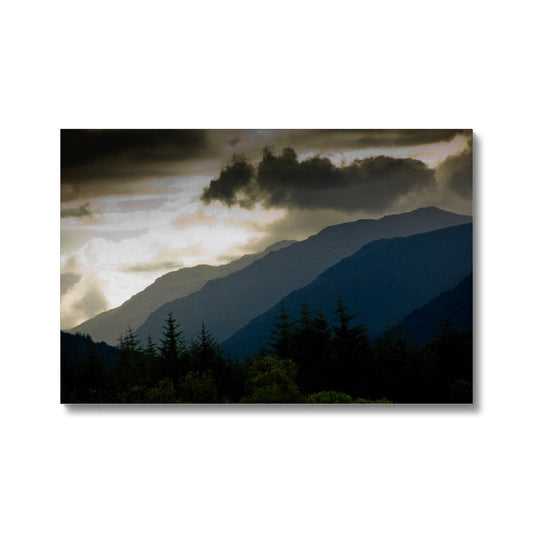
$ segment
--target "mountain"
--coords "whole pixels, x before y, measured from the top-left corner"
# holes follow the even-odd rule
[[[425,344],[437,335],[442,325],[447,321],[456,331],[467,331],[473,329],[473,280],[472,273],[465,277],[456,287],[439,295],[429,302],[413,311],[403,319],[402,324],[403,330],[419,345]]]
[[[328,227],[317,234],[305,240],[268,254],[245,268],[228,276],[207,282],[202,289],[185,297],[166,303],[150,315],[137,331],[141,340],[145,341],[150,334],[154,340],[159,339],[165,319],[172,312],[187,338],[195,338],[203,321],[215,338],[222,342],[247,324],[250,320],[266,311],[287,294],[308,284],[326,269],[356,251],[362,246],[377,239],[411,235],[472,221],[471,217],[450,213],[433,207],[420,209],[404,214],[387,216],[377,220],[361,220]]]
[[[79,334],[71,334],[61,331],[60,343],[61,349],[61,362],[62,368],[71,367],[78,361],[83,361],[88,357],[91,344],[101,358],[103,365],[107,368],[113,367],[116,363],[118,356],[118,349],[103,342],[93,343],[91,337]]]
[[[366,245],[359,251],[328,269],[308,285],[287,295],[283,301],[286,310],[291,317],[299,316],[301,303],[307,302],[311,308],[323,311],[332,325],[334,319],[337,301],[341,295],[350,313],[357,313],[357,322],[367,325],[371,337],[375,337],[388,325],[394,325],[415,309],[425,304],[445,291],[452,289],[472,271],[472,224],[466,224],[401,238],[378,240]],[[268,343],[271,329],[282,303],[278,303],[227,340],[221,346],[239,357]]]
[[[119,337],[127,331],[128,327],[134,329],[141,325],[151,313],[165,303],[187,295],[200,289],[208,281],[238,271],[271,252],[287,246],[295,242],[285,240],[273,244],[260,253],[246,255],[225,265],[218,266],[200,265],[171,272],[160,277],[145,289],[135,295],[118,307],[101,313],[70,330],[69,333],[78,333],[89,334],[93,339],[115,345],[118,341]]]
[[[78,334],[74,335],[61,331],[60,335],[61,349],[60,379],[61,385],[61,403],[89,403],[102,402],[102,398],[98,399],[99,392],[94,389],[105,388],[107,377],[116,365],[118,360],[118,349],[101,342],[95,344],[89,336]]]

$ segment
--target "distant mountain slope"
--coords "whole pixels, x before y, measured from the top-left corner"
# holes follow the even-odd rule
[[[423,306],[416,309],[404,318],[402,325],[405,332],[419,345],[425,344],[437,335],[441,326],[445,321],[449,321],[450,326],[459,331],[465,331],[473,329],[473,281],[472,272],[455,287],[451,290],[444,292]]]
[[[423,208],[405,214],[387,216],[377,220],[361,220],[329,227],[310,238],[269,254],[240,271],[209,282],[199,291],[161,306],[136,330],[142,341],[150,335],[156,340],[160,337],[166,316],[172,312],[188,338],[193,338],[200,329],[203,320],[216,339],[223,341],[245,326],[251,319],[267,310],[288,293],[306,285],[327,268],[333,265],[343,258],[352,254],[362,246],[377,239],[416,234],[471,221],[471,217],[451,213],[435,208]]]
[[[86,359],[89,353],[89,347],[92,343],[91,338],[80,334],[71,334],[61,331],[61,361],[62,367],[69,367],[73,365],[78,361]],[[118,349],[103,342],[98,342],[93,345],[100,357],[105,367],[110,368],[115,365],[118,357]]]
[[[80,333],[89,334],[94,340],[103,341],[112,345],[116,345],[120,336],[130,327],[135,330],[151,313],[165,303],[187,295],[202,288],[207,281],[230,274],[239,270],[270,253],[292,244],[295,241],[280,241],[270,246],[260,253],[246,255],[225,265],[218,266],[200,265],[171,272],[160,277],[145,289],[135,295],[118,307],[101,313],[70,330],[69,333]]]
[[[472,269],[472,224],[466,224],[408,237],[374,241],[327,270],[308,285],[288,295],[282,300],[290,316],[297,317],[301,303],[306,300],[311,308],[321,310],[332,323],[339,296],[342,296],[350,313],[357,313],[356,321],[366,324],[372,337],[379,334],[385,326],[395,324],[416,308],[425,304],[444,291],[454,288]],[[280,308],[279,303],[265,313],[255,318],[244,328],[223,343],[222,347],[239,357],[268,343],[271,329]]]

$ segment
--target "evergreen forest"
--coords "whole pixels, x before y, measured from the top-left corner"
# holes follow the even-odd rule
[[[143,345],[130,327],[121,337],[117,347],[94,342],[89,335],[61,333],[61,403],[192,403],[196,404],[235,403],[269,404],[274,403],[472,403],[473,352],[471,331],[456,331],[450,321],[444,320],[435,336],[427,343],[418,346],[407,334],[400,323],[386,328],[376,338],[370,338],[366,327],[350,314],[343,300],[339,297],[334,320],[330,323],[320,310],[312,309],[304,299],[301,303],[298,316],[289,316],[283,303],[271,326],[269,344],[239,360],[224,352],[204,323],[193,342],[186,342],[178,322],[171,312],[166,318],[161,341],[156,346],[151,338]]]

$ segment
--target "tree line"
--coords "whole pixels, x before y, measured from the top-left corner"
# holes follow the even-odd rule
[[[195,341],[187,344],[173,315],[169,314],[164,325],[162,338],[157,347],[150,337],[143,346],[131,328],[121,337],[112,362],[104,361],[98,347],[88,336],[84,337],[87,352],[85,357],[71,357],[69,350],[62,346],[61,382],[61,401],[67,403],[387,403],[472,403],[472,331],[461,332],[454,330],[449,321],[444,321],[438,334],[427,344],[418,346],[406,335],[400,324],[388,327],[372,342],[366,326],[356,321],[339,297],[334,323],[330,324],[322,311],[311,309],[306,301],[302,301],[298,317],[290,317],[282,303],[272,326],[269,344],[239,361],[224,352],[203,323]]]

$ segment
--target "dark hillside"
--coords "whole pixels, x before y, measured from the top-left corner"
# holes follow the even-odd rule
[[[467,224],[407,237],[373,241],[354,254],[328,269],[308,285],[285,296],[283,302],[289,315],[298,317],[300,305],[305,301],[312,308],[322,310],[330,321],[334,317],[337,300],[341,295],[350,312],[357,314],[357,320],[367,325],[371,338],[387,327],[400,321],[415,309],[426,304],[443,292],[452,289],[472,271],[472,224]],[[267,344],[271,327],[280,311],[279,302],[269,310],[254,319],[244,328],[223,343],[222,347],[238,356]]]
[[[218,340],[223,341],[245,326],[250,320],[266,311],[289,293],[308,284],[327,268],[360,249],[364,245],[377,239],[417,234],[472,221],[470,217],[451,213],[435,208],[425,208],[398,215],[387,216],[377,220],[361,220],[329,227],[310,238],[269,254],[245,268],[228,276],[208,282],[202,289],[188,296],[166,303],[150,315],[137,331],[141,340],[146,340],[150,334],[156,340],[160,338],[164,322],[169,312],[173,314],[187,338],[192,338],[204,322]]]

